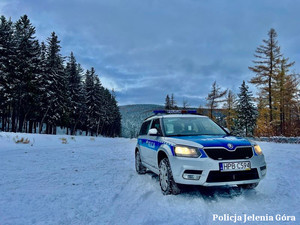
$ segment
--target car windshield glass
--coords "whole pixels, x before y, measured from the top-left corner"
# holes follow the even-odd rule
[[[166,136],[187,136],[208,135],[226,135],[226,132],[210,119],[206,117],[171,117],[167,118],[163,118],[163,125]]]

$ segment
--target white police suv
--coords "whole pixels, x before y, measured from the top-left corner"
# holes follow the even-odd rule
[[[138,174],[145,174],[148,169],[159,175],[160,186],[163,194],[178,194],[180,191],[179,184],[211,186],[232,185],[237,185],[243,188],[255,188],[261,180],[266,174],[266,163],[261,148],[255,143],[244,138],[232,136],[227,131],[205,116],[197,115],[195,111],[171,110],[167,111],[163,110],[154,111],[155,115],[145,119],[141,127],[135,151],[135,166]]]

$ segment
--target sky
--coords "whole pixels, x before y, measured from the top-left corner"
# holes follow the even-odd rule
[[[72,50],[78,62],[86,69],[94,67],[104,87],[115,90],[119,105],[134,104],[164,104],[166,95],[174,93],[175,100],[180,107],[185,100],[191,106],[205,106],[205,99],[214,81],[223,89],[230,89],[237,94],[243,80],[249,81],[255,74],[247,68],[253,64],[255,50],[267,36],[268,31],[272,28],[276,30],[282,53],[292,61],[296,61],[293,70],[298,73],[300,61],[300,1],[294,0],[170,0],[45,0],[0,0],[0,14],[10,18],[14,21],[18,20],[22,15],[27,14],[32,23],[36,28],[36,37],[41,41],[45,41],[52,31],[56,32],[61,43],[63,56],[68,56]],[[249,84],[251,90],[254,94],[258,91],[256,87]]]

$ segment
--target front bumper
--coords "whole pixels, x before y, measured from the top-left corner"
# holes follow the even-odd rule
[[[208,186],[214,186],[235,185],[244,184],[257,183],[266,176],[266,163],[263,155],[254,155],[249,159],[225,160],[214,160],[208,157],[206,158],[197,158],[171,157],[169,158],[172,171],[175,182],[181,184],[197,185]],[[251,161],[251,171],[242,171],[220,172],[219,167],[219,162],[239,162],[242,161]],[[200,175],[200,179],[195,180],[187,179],[186,173],[184,177],[183,175],[188,169],[188,172],[192,171],[203,171]]]

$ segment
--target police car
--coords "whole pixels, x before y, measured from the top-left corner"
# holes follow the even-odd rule
[[[145,119],[141,127],[135,150],[135,166],[138,174],[145,174],[148,169],[159,175],[159,181],[163,194],[176,194],[180,193],[180,188],[179,184],[192,185],[214,186],[231,185],[237,185],[242,188],[251,189],[256,187],[260,181],[266,174],[266,164],[264,156],[260,147],[256,143],[244,138],[232,136],[227,130],[218,125],[209,118],[205,116],[199,115],[194,111],[174,110],[160,110],[154,111],[155,115]]]

